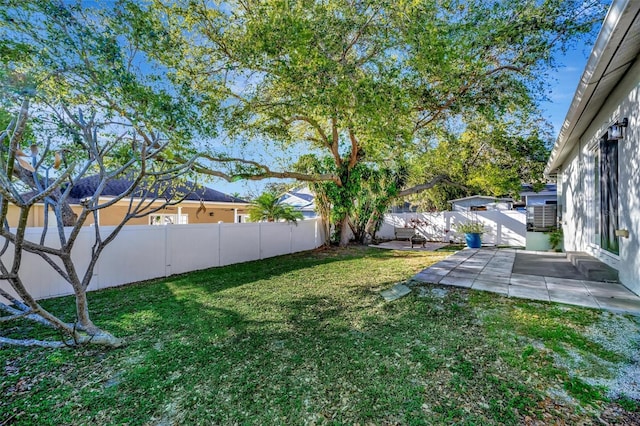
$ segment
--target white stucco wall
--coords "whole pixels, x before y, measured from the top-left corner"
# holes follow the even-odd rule
[[[527,206],[536,205],[545,205],[547,201],[555,201],[556,199],[556,194],[554,193],[552,194],[542,194],[530,195],[526,196],[526,204]]]
[[[564,241],[566,251],[583,251],[591,254],[617,269],[622,283],[636,293],[640,295],[640,102],[640,61],[636,61],[609,98],[562,166],[558,179],[558,203],[563,215]],[[598,203],[594,203],[595,179],[593,167],[594,157],[594,148],[612,123],[625,117],[629,118],[629,125],[624,130],[624,139],[619,141],[619,229],[628,229],[630,238],[619,238],[621,252],[617,256],[600,249],[594,240],[595,215],[600,213]]]

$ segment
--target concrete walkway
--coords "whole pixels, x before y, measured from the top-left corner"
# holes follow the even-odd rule
[[[562,256],[545,253],[525,252],[513,249],[480,248],[482,249],[464,249],[433,265],[413,277],[414,281],[468,288],[493,292],[512,297],[562,303],[587,307],[605,309],[618,312],[626,312],[640,315],[640,298],[621,284],[590,281],[578,278],[582,277],[565,258],[568,277],[557,277],[562,269]],[[519,269],[526,268],[527,274],[513,272],[517,254],[527,256],[518,258]]]

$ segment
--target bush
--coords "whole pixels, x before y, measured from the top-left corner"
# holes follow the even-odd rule
[[[555,230],[548,233],[549,235],[549,243],[551,247],[552,250],[559,251],[560,244],[562,243],[563,239],[563,233],[561,228],[559,228]]]

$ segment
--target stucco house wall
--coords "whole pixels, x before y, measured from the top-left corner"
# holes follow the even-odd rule
[[[539,205],[544,205],[548,204],[548,201],[556,201],[556,193],[551,194],[546,194],[530,195],[526,196],[526,206]]]
[[[640,62],[636,60],[634,64],[617,86],[570,154],[558,175],[560,191],[558,198],[562,213],[562,219],[565,232],[565,246],[568,251],[585,251],[617,269],[619,273],[620,281],[636,293],[640,293],[640,84]],[[618,142],[619,222],[619,229],[629,230],[629,238],[619,237],[619,254],[616,255],[600,248],[598,242],[597,223],[601,208],[596,189],[597,181],[596,159],[599,140],[607,131],[609,124],[626,117],[629,121],[628,127],[623,130],[624,138]]]
[[[200,206],[200,202],[193,202],[185,201],[178,206],[172,206],[155,212],[155,214],[163,214],[174,215],[178,214],[178,207],[180,207],[180,215],[188,215],[188,224],[200,224],[224,222],[225,223],[234,223],[236,216],[236,209],[238,215],[247,215],[247,204],[241,205],[221,205],[213,203],[205,203],[206,211],[199,213],[196,218],[196,214]],[[104,226],[118,225],[127,212],[128,208],[125,202],[118,204],[100,210],[99,215],[100,224]],[[44,226],[44,205],[38,204],[33,206],[28,218],[27,227],[40,227]],[[7,218],[10,226],[14,227],[18,224],[19,209],[13,205],[9,205]],[[149,225],[149,216],[130,219],[126,225]],[[55,222],[55,218],[50,207],[49,212],[49,226],[53,226]],[[91,226],[94,222],[93,216],[89,216],[83,226]],[[81,212],[81,207],[76,205],[71,205],[72,210],[77,213]]]
[[[558,213],[563,225],[565,251],[587,252],[618,270],[619,281],[637,294],[640,294],[640,42],[640,2],[632,0],[613,0],[579,82],[570,107],[545,169],[545,176],[557,177]],[[628,125],[622,128],[622,138],[613,137],[613,127],[625,122],[626,118]]]

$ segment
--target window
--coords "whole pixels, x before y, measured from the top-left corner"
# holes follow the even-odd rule
[[[188,215],[168,214],[150,214],[149,217],[149,225],[160,225],[183,224],[188,224]]]

